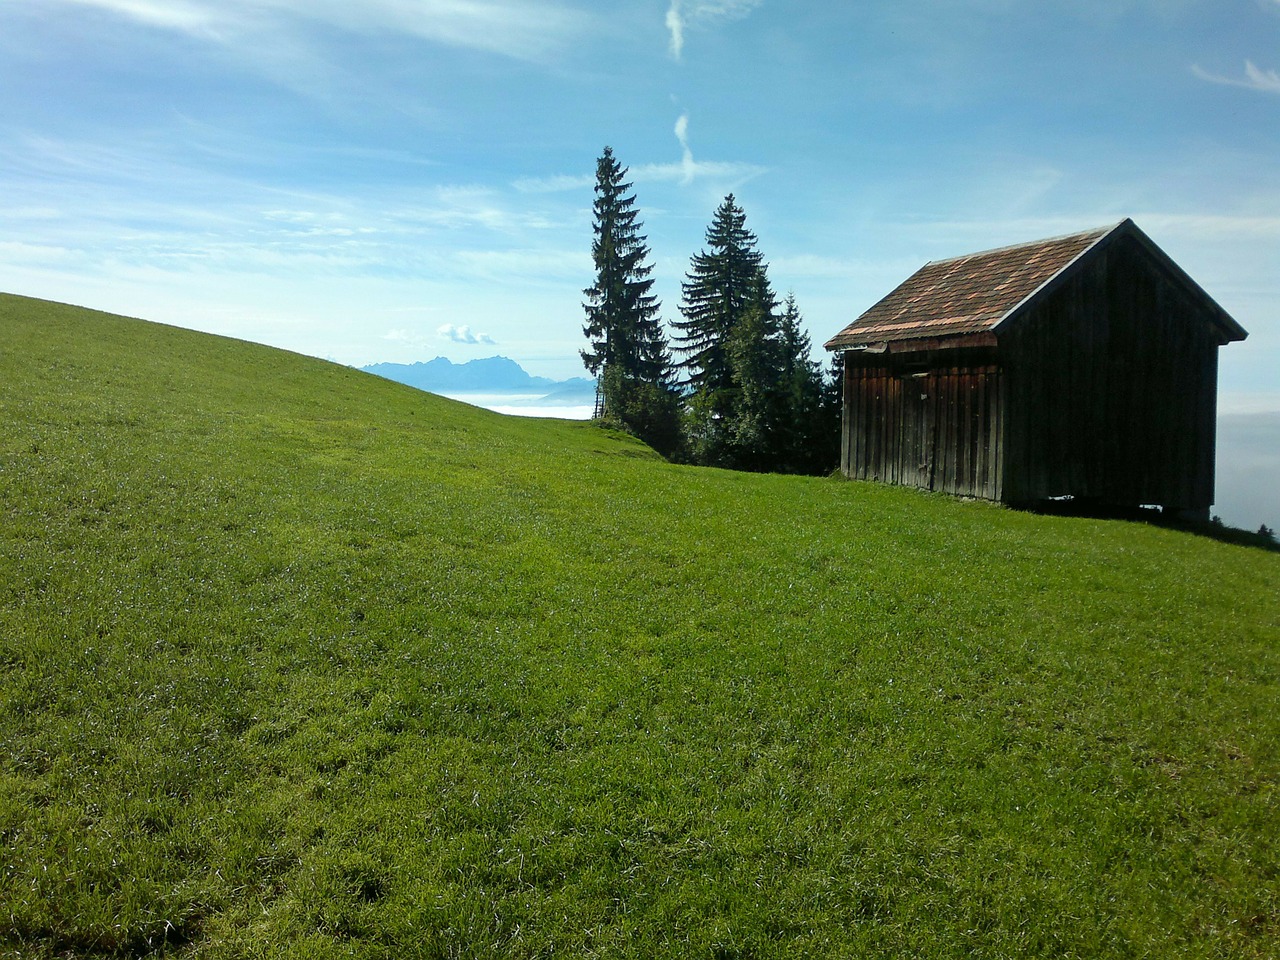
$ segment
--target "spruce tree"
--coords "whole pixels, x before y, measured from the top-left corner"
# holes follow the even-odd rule
[[[821,369],[811,356],[812,345],[793,294],[779,308],[755,235],[745,228],[745,215],[730,194],[716,211],[706,236],[708,248],[693,257],[683,288],[682,321],[676,321],[676,351],[683,356],[684,384],[688,390],[686,421],[690,451],[695,462],[751,470],[800,473],[826,473],[836,464],[832,446],[840,441],[831,424]]]
[[[656,297],[651,294],[653,283],[648,247],[625,170],[607,145],[597,162],[592,252],[596,273],[595,283],[584,291],[586,320],[583,330],[590,347],[580,352],[586,369],[598,380],[595,416],[617,421],[670,457],[679,445],[677,398],[672,385],[672,363]]]
[[[684,371],[683,386],[688,392],[688,439],[696,462],[729,465],[738,459],[746,433],[732,423],[737,389],[728,347],[747,311],[768,290],[762,255],[756,248],[756,236],[745,227],[745,214],[731,193],[716,210],[706,234],[707,248],[693,256],[682,290],[681,320],[674,322],[676,346]],[[737,349],[741,360],[744,346],[740,341]]]
[[[779,321],[781,367],[779,371],[782,417],[786,426],[776,445],[779,471],[804,473],[823,472],[821,467],[824,425],[822,421],[823,381],[820,365],[812,358],[811,340],[803,328],[801,315],[793,294],[787,294]]]
[[[779,469],[782,453],[788,438],[788,413],[780,375],[785,359],[775,301],[763,266],[755,278],[753,290],[743,314],[729,335],[726,346],[731,388],[727,391],[728,413],[723,419],[723,465],[747,470],[766,471]]]
[[[823,390],[821,410],[821,436],[823,443],[819,445],[822,458],[818,465],[820,472],[832,470],[839,466],[843,430],[844,354],[837,350],[832,355],[826,375],[823,380]]]
[[[693,256],[690,270],[683,285],[682,321],[674,321],[676,348],[686,373],[683,383],[720,413],[726,412],[731,380],[726,351],[727,341],[756,293],[757,277],[763,267],[762,256],[756,248],[756,236],[745,228],[745,214],[731,193],[716,210],[706,234],[707,249]]]
[[[595,283],[584,291],[586,319],[583,330],[590,347],[580,352],[587,371],[599,381],[596,416],[610,414],[610,398],[604,386],[611,381],[619,391],[631,379],[667,386],[670,379],[670,357],[658,313],[661,306],[651,292],[654,283],[646,239],[642,234],[631,183],[625,181],[626,172],[607,145],[597,162],[592,253],[596,274]]]

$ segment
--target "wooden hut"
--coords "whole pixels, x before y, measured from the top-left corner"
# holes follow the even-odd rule
[[[1247,336],[1243,329],[1130,220],[1106,228],[929,263],[825,344],[844,357],[842,469],[847,476],[1020,504],[1065,497],[1118,506],[1159,505],[1182,514],[1207,517],[1213,498],[1218,347]]]

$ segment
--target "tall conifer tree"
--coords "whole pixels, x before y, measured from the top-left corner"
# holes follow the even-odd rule
[[[682,321],[676,321],[676,352],[681,354],[687,398],[686,425],[689,450],[695,462],[741,469],[801,473],[826,473],[836,464],[831,442],[839,437],[830,427],[829,404],[824,403],[824,378],[811,353],[812,346],[793,294],[779,307],[755,235],[745,227],[745,214],[730,194],[716,211],[706,234],[707,248],[694,256],[683,286]]]
[[[779,320],[781,365],[780,372],[781,402],[785,410],[783,418],[788,426],[777,444],[778,468],[785,472],[824,473],[835,467],[835,458],[829,456],[831,444],[824,405],[825,384],[820,364],[812,358],[811,340],[802,327],[802,318],[793,294],[789,294],[784,302]],[[839,437],[833,429],[830,437]]]
[[[676,352],[682,355],[686,385],[722,414],[732,382],[726,351],[728,339],[748,308],[756,291],[757,276],[763,268],[762,256],[756,248],[756,236],[745,228],[745,214],[731,193],[716,210],[706,234],[707,249],[693,256],[690,270],[683,285],[682,320],[673,322],[677,341]]]
[[[787,436],[787,411],[780,378],[784,357],[775,300],[763,265],[757,272],[746,308],[726,341],[731,386],[727,394],[729,415],[725,417],[723,465],[743,469],[766,471],[778,469],[779,451]]]
[[[761,429],[758,416],[743,424],[736,422],[741,407],[743,378],[750,381],[748,392],[754,400],[760,399],[756,374],[762,360],[751,356],[757,340],[771,335],[775,302],[769,287],[763,257],[756,248],[756,236],[745,227],[745,214],[731,193],[716,210],[706,234],[706,249],[694,255],[683,286],[682,321],[675,321],[676,352],[682,356],[683,382],[689,392],[688,435],[697,461],[736,466]],[[751,311],[760,312],[748,329],[738,329]],[[752,403],[752,410],[758,412],[760,404]]]
[[[834,470],[838,465],[841,452],[841,442],[843,411],[844,369],[844,354],[838,351],[833,353],[823,383],[820,423],[819,446],[820,458],[816,464],[818,472]]]
[[[597,162],[592,253],[596,274],[595,283],[584,291],[586,320],[583,330],[590,347],[580,352],[585,366],[598,382],[595,416],[617,420],[668,456],[679,446],[677,399],[672,387],[672,365],[666,336],[659,318],[659,302],[651,292],[653,282],[648,247],[625,170],[607,145]]]
[[[600,382],[596,414],[610,414],[611,399],[605,386],[613,382],[619,390],[628,381],[637,380],[666,386],[670,376],[670,358],[658,314],[661,307],[651,292],[653,282],[646,239],[642,234],[631,183],[625,181],[626,172],[607,145],[597,163],[595,191],[592,254],[596,272],[595,283],[584,291],[586,320],[583,330],[591,346],[580,353],[587,370]]]

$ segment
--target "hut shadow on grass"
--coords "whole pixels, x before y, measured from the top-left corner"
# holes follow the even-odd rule
[[[1144,523],[1206,537],[1220,542],[1280,553],[1280,542],[1274,532],[1267,534],[1224,525],[1216,516],[1208,520],[1189,519],[1156,506],[1119,506],[1081,498],[1061,498],[1025,504],[1012,505],[1014,509],[1046,515],[1119,520]]]

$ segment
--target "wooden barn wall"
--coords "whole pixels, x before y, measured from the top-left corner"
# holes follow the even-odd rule
[[[1007,381],[1007,428],[1003,485],[1004,499],[1016,502],[1068,495],[1119,504],[1159,504],[1184,509],[1205,509],[1213,503],[1218,340],[1206,310],[1163,272],[1154,268],[1137,241],[1125,238],[1096,253],[1083,268],[998,335]]]
[[[951,353],[922,362],[917,358],[869,358],[861,363],[856,354],[846,354],[844,426],[841,467],[846,476],[988,499],[1000,499],[1003,472],[1001,424],[1002,410],[1001,377],[995,363],[965,362],[962,354]]]

